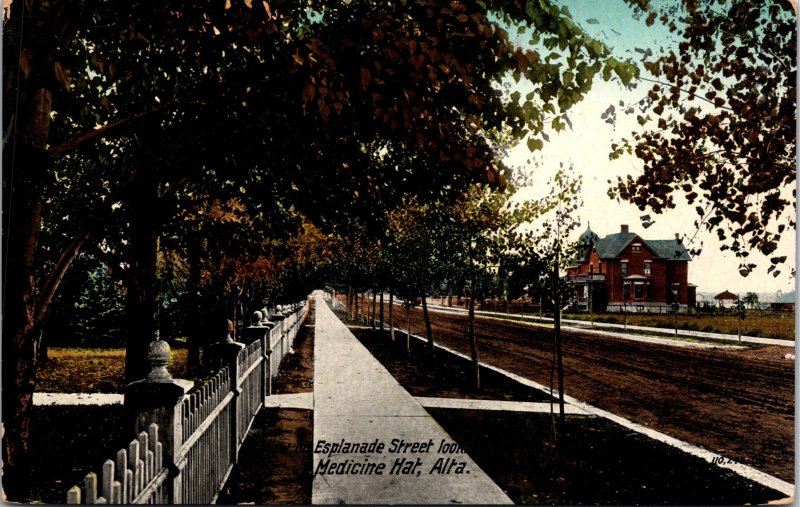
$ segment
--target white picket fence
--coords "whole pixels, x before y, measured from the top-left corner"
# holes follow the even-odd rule
[[[67,504],[213,504],[238,458],[238,453],[257,414],[270,394],[272,383],[308,312],[308,304],[302,303],[274,319],[278,323],[272,328],[249,328],[253,341],[248,344],[222,344],[238,353],[210,379],[183,395],[175,406],[164,407],[165,420],[169,428],[160,428],[156,422],[151,422],[128,447],[117,452],[116,461],[108,460],[104,463],[100,483],[96,474],[91,472],[85,477],[83,488],[75,484],[67,493]],[[174,457],[165,451],[165,441],[174,446]],[[171,435],[174,442],[166,436]]]
[[[99,485],[97,475],[91,471],[84,479],[84,504],[115,504],[166,503],[164,484],[169,475],[162,462],[162,445],[158,440],[158,428],[156,424],[151,424],[147,432],[142,432],[137,439],[131,441],[127,449],[117,451],[116,462],[109,459],[103,464],[102,481]],[[67,504],[82,504],[81,489],[77,484],[68,491]],[[98,497],[98,486],[102,488]]]

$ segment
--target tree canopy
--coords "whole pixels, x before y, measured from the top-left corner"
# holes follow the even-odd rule
[[[746,276],[755,266],[749,253],[757,251],[771,260],[770,272],[777,276],[786,257],[775,254],[781,236],[795,228],[796,198],[796,63],[797,45],[796,16],[789,1],[752,2],[741,0],[665,4],[643,0],[630,2],[649,26],[661,21],[675,37],[675,43],[660,54],[642,50],[644,71],[638,79],[649,89],[646,97],[632,108],[644,130],[613,146],[612,159],[631,152],[643,162],[644,172],[618,181],[612,193],[641,207],[659,212],[684,204],[680,196],[697,209],[697,226],[716,233],[726,249],[732,250],[741,260],[740,272]]]

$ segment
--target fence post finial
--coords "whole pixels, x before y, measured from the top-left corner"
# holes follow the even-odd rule
[[[172,380],[172,376],[167,369],[167,365],[169,361],[170,347],[165,341],[158,339],[150,342],[148,352],[148,360],[151,366],[151,370],[146,379],[151,382],[166,382]]]
[[[225,340],[226,343],[234,343],[234,338],[233,340],[232,334],[234,330],[234,326],[232,321],[228,319],[226,320],[227,326],[227,334]]]

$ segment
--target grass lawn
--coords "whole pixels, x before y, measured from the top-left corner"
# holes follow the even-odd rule
[[[49,348],[48,353],[49,359],[37,369],[36,392],[72,393],[81,392],[106,393],[120,393],[126,384],[124,376],[125,349],[67,348]],[[175,378],[186,378],[187,348],[174,348],[171,353],[169,370]]]
[[[794,316],[768,316],[748,315],[742,322],[742,335],[791,340],[794,340]],[[732,334],[737,334],[739,322],[737,316],[678,315],[677,321],[678,329],[686,330]],[[675,319],[674,315],[642,314],[627,314],[627,321],[629,325],[674,329]],[[626,321],[623,314],[594,314],[591,318],[595,322],[622,324]],[[591,316],[583,314],[564,314],[562,318],[589,321]]]

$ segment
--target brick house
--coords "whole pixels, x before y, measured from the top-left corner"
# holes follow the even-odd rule
[[[579,310],[587,310],[591,304],[592,311],[617,311],[665,313],[671,311],[672,304],[678,302],[682,311],[695,306],[696,298],[696,287],[688,282],[688,263],[692,259],[677,234],[675,239],[665,240],[647,240],[630,231],[627,225],[622,225],[620,232],[600,238],[589,228],[580,236],[578,257],[566,266],[567,280],[570,287],[573,305]]]

